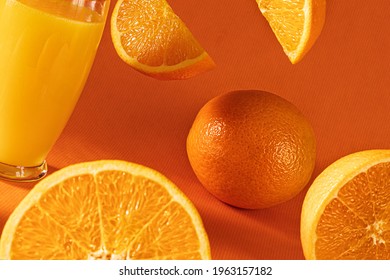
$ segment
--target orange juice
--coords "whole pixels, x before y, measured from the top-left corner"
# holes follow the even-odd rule
[[[104,29],[105,17],[86,7],[79,7],[73,3],[79,1],[39,0],[0,0],[0,162],[17,166],[36,166],[42,164],[46,156],[65,126],[74,108],[84,86],[95,56],[96,51]],[[93,3],[98,1],[84,1]]]

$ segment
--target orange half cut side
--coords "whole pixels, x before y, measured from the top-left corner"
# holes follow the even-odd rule
[[[304,254],[307,259],[348,259],[352,260],[369,259],[390,259],[390,150],[369,150],[347,156],[337,161],[324,170],[313,183],[308,192],[303,203],[301,221],[301,237]]]
[[[143,166],[122,161],[106,160],[72,165],[54,173],[37,184],[13,212],[5,225],[0,242],[0,259],[63,259],[207,259],[211,258],[208,238],[197,210],[187,197],[170,181],[158,172]]]

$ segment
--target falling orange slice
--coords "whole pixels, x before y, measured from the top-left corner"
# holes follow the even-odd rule
[[[390,150],[370,150],[352,154],[342,158],[329,166],[317,177],[308,191],[303,204],[301,219],[301,238],[304,254],[307,259],[390,259]]]
[[[147,75],[155,78],[164,80],[185,79],[192,77],[215,67],[214,62],[194,37],[190,31],[165,0],[120,0],[116,3],[111,20],[111,33],[114,46],[121,59],[137,70]]]
[[[282,47],[292,64],[298,63],[311,48],[317,39],[321,32],[325,21],[326,5],[326,0],[256,0],[261,12],[267,20]]]
[[[198,212],[190,201],[176,186],[160,173],[146,167],[126,162],[110,160],[76,164],[65,168],[50,175],[37,184],[13,212],[5,225],[0,242],[0,259],[210,259],[210,250],[207,236]]]

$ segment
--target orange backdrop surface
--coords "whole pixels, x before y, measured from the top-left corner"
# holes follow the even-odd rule
[[[67,126],[47,158],[51,172],[74,163],[102,159],[120,159],[146,165],[159,171],[175,182],[193,202],[199,211],[209,236],[213,259],[303,259],[299,231],[301,205],[309,185],[295,198],[281,205],[263,210],[247,210],[237,209],[220,202],[203,188],[192,171],[186,153],[186,138],[196,114],[207,101],[220,94],[236,89],[256,89],[269,91],[279,95],[296,105],[308,118],[315,131],[317,143],[317,160],[312,180],[327,166],[340,157],[356,151],[379,148],[390,150],[390,5],[388,0],[365,1],[361,0],[349,1],[328,0],[325,25],[321,35],[309,53],[297,65],[292,65],[284,54],[268,24],[259,11],[255,0],[217,0],[207,1],[185,0],[168,0],[172,7],[215,61],[217,66],[214,70],[188,80],[164,82],[147,77],[135,71],[119,59],[112,45],[108,22],[91,72],[83,93]],[[33,184],[19,184],[2,181],[0,185],[0,232],[12,211],[30,190]],[[111,1],[112,10],[116,1]]]

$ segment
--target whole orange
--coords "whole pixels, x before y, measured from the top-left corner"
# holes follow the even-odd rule
[[[242,90],[227,93],[216,97],[209,101],[199,112],[190,130],[187,140],[187,152],[190,163],[198,179],[207,190],[223,202],[240,208],[257,209],[270,207],[286,201],[294,197],[303,189],[310,179],[315,165],[316,147],[314,133],[310,124],[303,114],[292,104],[286,100],[274,94],[268,92],[252,90]]]

